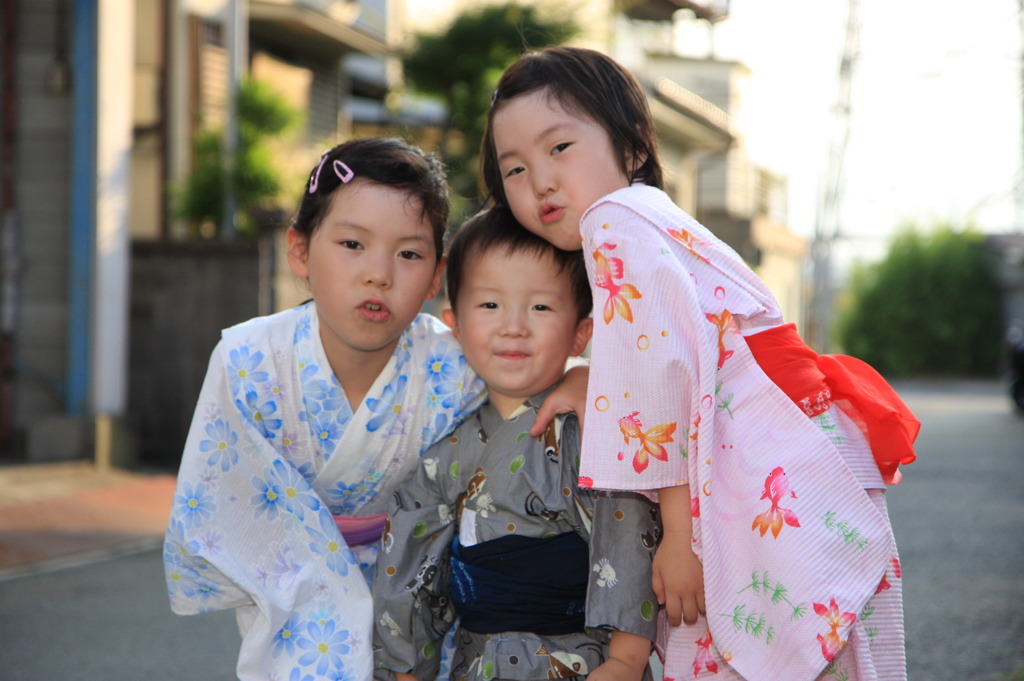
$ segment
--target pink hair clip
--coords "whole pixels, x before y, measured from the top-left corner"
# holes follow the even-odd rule
[[[344,163],[336,159],[333,163],[333,168],[335,173],[344,184],[348,184],[355,176],[354,172]]]
[[[332,167],[335,173],[342,183],[347,184],[355,178],[355,173],[344,163],[339,160],[333,160]],[[330,152],[325,152],[310,178],[309,185],[309,193],[312,194],[317,191],[319,184],[320,174]]]
[[[329,153],[329,151],[323,154],[317,166],[310,177],[309,186],[309,193],[311,194],[315,193],[318,187],[320,173]]]

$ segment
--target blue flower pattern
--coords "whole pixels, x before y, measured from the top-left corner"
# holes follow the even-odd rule
[[[298,640],[298,647],[306,651],[298,660],[299,664],[304,666],[316,664],[315,673],[323,677],[329,670],[343,668],[343,656],[350,651],[348,630],[340,629],[335,621],[331,620],[322,626],[319,622],[309,622],[306,627],[305,635]]]
[[[380,399],[366,398],[367,407],[375,414],[367,423],[367,430],[376,431],[386,424],[395,421],[402,409],[408,377],[403,375],[398,378],[395,386],[387,385]]]
[[[274,438],[276,433],[282,426],[282,419],[273,417],[278,408],[275,400],[260,401],[256,390],[246,391],[244,402],[236,399],[236,406],[245,419],[255,427],[263,437],[269,440]]]
[[[232,431],[228,422],[218,417],[214,422],[207,424],[205,430],[208,438],[201,441],[199,445],[199,452],[208,453],[207,465],[212,466],[219,465],[225,472],[238,461],[238,453],[235,448],[239,439],[238,434]]]
[[[221,552],[224,526],[213,524],[222,507],[242,504],[250,508],[254,523],[298,522],[305,531],[307,551],[322,561],[323,569],[339,575],[359,574],[359,559],[341,540],[331,513],[352,514],[377,495],[376,487],[387,472],[371,468],[357,479],[338,479],[325,489],[324,502],[311,486],[317,479],[319,467],[331,458],[353,416],[340,384],[318,359],[313,305],[304,306],[294,330],[294,362],[302,393],[297,423],[284,412],[286,376],[280,375],[276,359],[253,343],[241,342],[227,348],[226,384],[234,403],[211,408],[194,424],[193,445],[206,467],[179,481],[164,548],[168,589],[173,598],[193,602],[195,613],[218,609],[238,601],[237,589],[206,561]],[[372,414],[365,427],[377,437],[401,436],[408,415],[422,408],[423,448],[441,437],[482,401],[480,382],[465,387],[466,363],[457,344],[430,335],[406,333],[393,354],[399,376],[377,396],[367,399],[366,406]],[[358,673],[344,662],[357,640],[328,603],[337,602],[338,594],[325,591],[317,595],[324,599],[300,605],[267,644],[273,658],[285,661],[289,681],[325,678],[337,681],[357,681]],[[251,450],[253,434],[271,445],[278,455],[257,471],[248,474],[249,495],[227,495],[220,491],[221,477],[231,475]],[[254,568],[267,589],[287,588],[299,576],[278,558],[267,558],[268,564]],[[436,344],[428,362],[412,362],[416,342]],[[296,454],[310,456],[304,445],[296,447],[297,437],[313,442],[317,450],[312,460],[294,461]],[[421,384],[417,404],[408,401],[410,379]],[[288,544],[271,548],[267,555],[292,555]],[[225,410],[234,411],[239,418],[231,419]],[[295,429],[309,429],[305,437]]]
[[[342,515],[353,515],[363,502],[376,495],[375,490],[376,485],[383,477],[381,472],[372,468],[364,479],[351,484],[339,481],[331,488],[327,490],[327,502],[331,513]]]

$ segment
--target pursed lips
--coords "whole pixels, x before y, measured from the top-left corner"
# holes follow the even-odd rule
[[[539,212],[541,222],[546,225],[558,220],[564,212],[564,208],[553,204],[546,204],[548,203],[542,205]]]

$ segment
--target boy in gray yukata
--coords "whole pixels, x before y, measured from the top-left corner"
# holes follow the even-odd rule
[[[433,681],[437,677],[443,638],[458,623],[449,678],[453,681],[527,681],[558,678],[634,681],[650,678],[649,660],[659,607],[651,585],[651,560],[661,532],[656,505],[638,493],[597,491],[578,488],[580,425],[575,414],[560,415],[539,438],[528,433],[541,399],[562,379],[567,358],[583,353],[590,338],[592,301],[581,252],[562,252],[520,226],[507,210],[495,208],[472,217],[456,233],[449,248],[447,280],[451,308],[442,314],[461,344],[468,363],[487,383],[488,401],[449,436],[427,451],[410,479],[394,492],[374,583],[376,679]]]

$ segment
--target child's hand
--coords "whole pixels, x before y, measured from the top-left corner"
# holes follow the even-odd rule
[[[395,681],[418,681],[417,677],[411,673],[395,672]]]
[[[582,433],[583,419],[586,407],[587,382],[589,378],[589,366],[580,365],[572,368],[567,371],[562,381],[546,398],[539,409],[530,431],[531,436],[537,437],[543,434],[547,426],[558,413],[576,412]]]
[[[651,640],[626,632],[614,631],[609,646],[609,655],[607,660],[587,676],[588,681],[641,681],[650,658],[651,652]]]
[[[706,614],[702,564],[692,551],[688,540],[677,535],[673,536],[665,533],[657,550],[652,564],[653,588],[660,603],[664,604],[670,625],[676,627],[683,621],[691,625],[697,620],[698,614]]]
[[[679,626],[682,621],[692,625],[700,614],[706,614],[702,564],[693,552],[691,545],[693,522],[688,485],[659,489],[659,502],[663,527],[663,535],[652,564],[652,585],[659,602],[664,605],[671,626]]]

